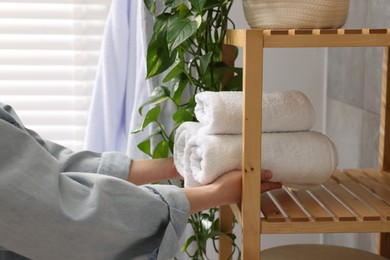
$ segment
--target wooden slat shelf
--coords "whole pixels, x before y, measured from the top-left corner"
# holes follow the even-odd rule
[[[390,194],[390,187],[385,182],[381,182],[379,177],[388,178],[389,177],[372,169],[349,169],[344,171],[336,170],[333,175],[332,179],[323,185],[307,190],[300,190],[289,192],[290,188],[286,187],[281,190],[276,190],[262,194],[261,199],[261,210],[264,216],[261,220],[261,233],[265,234],[290,233],[326,233],[349,232],[352,230],[355,232],[390,232],[390,202],[387,201]],[[240,215],[239,211],[235,211],[236,219],[242,219]]]
[[[379,253],[383,256],[390,258],[390,90],[390,33],[390,29],[304,29],[270,30],[251,29],[247,30],[228,30],[224,44],[243,48],[243,137],[242,178],[243,187],[241,208],[234,204],[231,208],[242,229],[242,259],[260,259],[260,234],[337,233],[374,232],[380,233],[378,244]],[[260,176],[261,170],[261,148],[262,110],[263,76],[264,59],[263,54],[265,48],[290,48],[293,47],[301,48],[312,47],[384,47],[384,56],[382,67],[381,120],[379,131],[379,169],[352,169],[336,170],[330,180],[318,187],[308,190],[291,190],[287,187],[261,194]],[[231,246],[227,243],[221,243],[220,252],[228,251]],[[232,218],[231,214],[221,214],[221,219],[225,221]]]
[[[312,190],[301,190],[288,193],[282,190],[269,192],[275,197],[279,205],[272,205],[273,209],[281,208],[277,212],[283,212],[287,215],[280,214],[269,214],[268,203],[265,206],[263,200],[267,195],[262,194],[262,212],[265,217],[261,221],[261,233],[308,233],[349,232],[353,229],[356,232],[390,232],[390,205],[385,198],[378,196],[376,190],[370,191],[372,184],[370,181],[376,182],[376,189],[381,189],[384,195],[390,194],[389,187],[384,184],[377,181],[374,175],[381,175],[373,170],[353,170],[343,171],[337,170],[333,176],[332,181]],[[300,208],[304,208],[308,215],[302,215],[303,211],[299,211]],[[365,178],[371,183],[366,186]],[[332,198],[335,200],[328,200]]]

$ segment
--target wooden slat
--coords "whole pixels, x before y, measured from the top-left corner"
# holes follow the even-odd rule
[[[337,197],[347,206],[351,209],[362,219],[366,221],[380,220],[380,215],[369,207],[355,196],[353,195],[345,189],[337,184],[336,182],[327,181],[324,185],[330,191]]]
[[[345,169],[344,171],[352,178],[356,181],[360,183],[364,186],[368,188],[373,193],[379,197],[383,200],[388,204],[390,205],[390,191],[384,187],[379,183],[378,182],[373,180],[369,177],[365,175],[362,171],[354,169]]]
[[[281,223],[275,222],[269,222],[265,221],[261,222],[262,230],[262,234],[301,234],[308,233],[306,234],[323,233],[336,233],[367,232],[373,233],[382,232],[390,232],[390,221],[382,221],[326,221],[316,222],[312,221],[308,222],[292,222],[290,221]]]
[[[287,35],[289,34],[289,30],[271,30],[270,33],[270,35]]]
[[[343,33],[348,34],[362,34],[362,29],[345,29],[345,32]]]
[[[308,217],[297,204],[290,196],[285,190],[281,189],[277,190],[274,190],[270,192],[279,203],[283,210],[287,215],[290,220],[294,222],[302,222],[309,221]]]
[[[322,29],[321,31],[320,29],[320,34],[322,35],[333,34],[337,34],[340,32],[336,29]]]
[[[293,192],[297,198],[309,213],[314,220],[317,221],[332,221],[333,217],[305,190],[300,190],[296,191],[293,191]]]
[[[388,33],[388,29],[380,28],[376,28],[372,29],[369,29],[369,33],[372,34],[386,34]]]
[[[381,200],[375,196],[370,192],[364,188],[345,174],[344,174],[339,171],[335,172],[334,177],[338,179],[343,186],[360,198],[360,200],[364,201],[368,204],[381,215],[382,218],[386,220],[390,220],[390,206],[386,204],[383,200]]]
[[[313,30],[314,35],[305,35],[301,34],[289,35],[264,35],[264,46],[267,48],[290,48],[299,47],[297,48],[306,47],[344,47],[348,46],[353,47],[373,47],[390,46],[390,35],[388,34],[321,34],[321,30],[319,35],[316,35],[317,31]]]
[[[256,33],[264,33],[264,47],[269,48],[298,47],[351,47],[390,46],[390,36],[389,29],[341,29],[335,30],[331,29],[313,30],[306,29],[294,30],[263,30],[254,29],[252,30],[228,30],[225,40],[225,44],[243,47],[245,43],[246,38],[245,36],[247,31],[253,31]],[[383,83],[386,84],[387,80]]]
[[[308,29],[298,29],[293,31],[295,32],[291,34],[302,35],[308,35],[313,34],[313,31]]]
[[[356,216],[351,212],[343,205],[330,194],[324,188],[320,187],[312,190],[312,194],[326,207],[334,216],[338,221],[354,221],[356,220]]]
[[[236,204],[231,204],[230,206],[234,216],[238,224],[242,227],[243,225],[243,223],[241,211],[240,207]]]
[[[378,171],[374,169],[362,169],[363,172],[370,177],[383,184],[384,184],[386,188],[390,189],[390,177],[384,173],[378,173]]]
[[[286,217],[283,214],[271,199],[267,193],[265,193],[261,195],[261,210],[263,214],[268,222],[284,222],[286,221]]]

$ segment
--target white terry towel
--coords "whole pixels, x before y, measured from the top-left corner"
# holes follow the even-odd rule
[[[183,122],[177,129],[175,134],[174,151],[173,155],[174,159],[175,166],[177,170],[182,176],[184,179],[184,187],[197,187],[203,185],[196,181],[195,180],[192,174],[186,175],[182,174],[190,171],[184,168],[188,165],[184,165],[184,159],[183,161],[185,148],[187,144],[189,139],[193,136],[197,134],[201,124],[196,122]]]
[[[273,174],[271,181],[279,182],[291,187],[298,188],[317,185],[322,183],[329,179],[336,168],[338,164],[338,155],[335,147],[331,140],[326,136],[320,133],[312,131],[305,132],[277,133],[264,133],[262,136],[262,168],[271,170]],[[223,174],[229,171],[241,169],[241,164],[242,144],[240,135],[197,135],[191,137],[185,147],[184,158],[176,158],[175,163],[179,160],[184,160],[187,172],[181,174],[185,176],[193,175],[195,180],[204,185],[210,183]]]
[[[241,170],[241,145],[242,139],[240,135],[196,135],[189,139],[184,152],[184,164],[187,165],[185,174],[187,176],[192,175],[196,181],[204,185],[209,184],[224,173],[234,170]]]
[[[315,114],[313,106],[305,94],[299,91],[293,90],[286,91],[264,92],[263,95],[262,116],[263,116],[262,132],[277,132],[300,131],[305,131],[310,129],[314,126],[315,120]],[[242,134],[242,92],[200,92],[195,97],[196,103],[195,110],[195,114],[199,122],[204,125],[198,130],[200,134]]]

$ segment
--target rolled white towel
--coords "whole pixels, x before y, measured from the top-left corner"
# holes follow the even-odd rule
[[[299,91],[292,90],[287,91],[263,92],[262,117],[262,132],[276,132],[305,131],[310,129],[314,126],[315,120],[315,114],[313,106],[305,94]],[[195,110],[195,114],[199,122],[203,125],[199,130],[199,134],[242,134],[242,92],[200,92],[195,97],[196,103]]]
[[[174,151],[173,155],[174,159],[175,166],[178,172],[181,174],[184,179],[184,187],[197,187],[203,185],[196,181],[195,180],[192,174],[186,175],[184,174],[191,171],[185,169],[186,166],[188,167],[188,165],[183,165],[185,161],[183,160],[184,156],[185,146],[187,145],[188,141],[192,136],[197,135],[198,131],[202,124],[195,122],[183,122],[177,129],[175,134]]]
[[[273,174],[271,181],[280,182],[288,186],[298,188],[318,185],[329,179],[336,168],[338,164],[338,155],[335,147],[331,140],[326,136],[320,133],[312,131],[305,132],[277,133],[264,133],[262,136],[262,168],[271,170]],[[195,180],[204,185],[212,182],[223,174],[233,170],[241,169],[242,140],[240,135],[195,135],[189,139],[184,151],[184,158],[175,158],[175,163],[179,160],[184,160],[185,168],[186,173],[181,174],[184,176],[188,176],[192,174]]]
[[[186,171],[185,176],[192,175],[196,181],[204,185],[209,184],[224,173],[234,170],[241,170],[241,156],[242,152],[241,145],[242,140],[240,135],[195,135],[189,139],[184,152],[184,164],[188,166],[184,168]]]

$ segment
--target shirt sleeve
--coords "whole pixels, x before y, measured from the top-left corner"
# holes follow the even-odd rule
[[[0,208],[0,246],[31,259],[85,259],[86,255],[90,259],[171,259],[178,249],[178,241],[186,225],[189,212],[189,203],[181,189],[174,186],[155,185],[151,186],[136,186],[126,181],[103,174],[114,170],[119,164],[118,157],[108,154],[103,156],[96,168],[98,175],[85,172],[63,171],[64,168],[71,170],[73,166],[65,167],[30,135],[21,129],[4,120],[0,120]]]
[[[65,172],[79,172],[96,173],[116,177],[125,180],[128,178],[131,161],[127,155],[119,152],[106,152],[100,153],[86,150],[84,151],[74,152],[63,146],[47,140],[43,140],[40,136],[27,128],[27,132],[52,156],[58,161],[60,167],[60,171]]]
[[[106,152],[102,153],[87,151],[74,152],[66,147],[42,138],[39,134],[25,127],[16,113],[11,106],[0,103],[0,119],[3,119],[7,122],[19,128],[27,134],[31,136],[36,142],[52,156],[56,159],[59,164],[61,172],[84,172],[108,175],[126,180],[128,177],[131,160],[125,154],[117,152]]]

